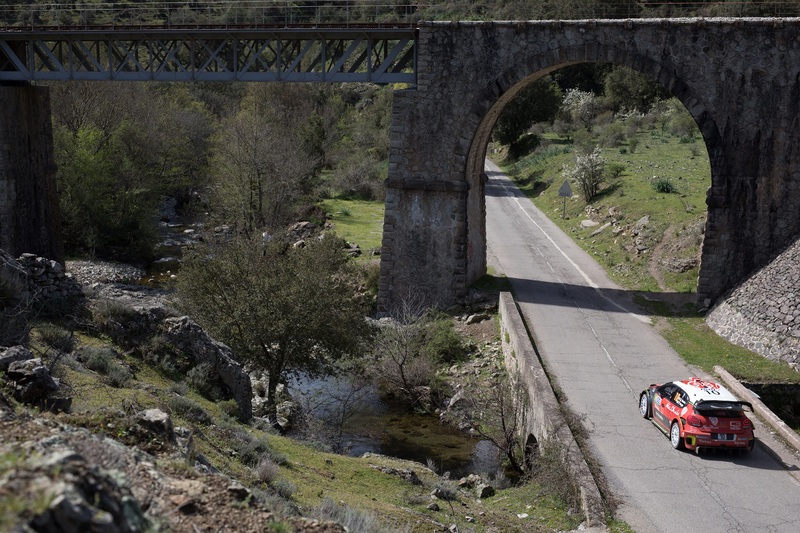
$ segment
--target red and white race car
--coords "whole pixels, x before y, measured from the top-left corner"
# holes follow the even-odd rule
[[[740,450],[748,453],[753,450],[755,442],[752,421],[745,415],[744,408],[753,409],[750,403],[739,400],[725,388],[717,383],[695,377],[688,380],[670,382],[665,384],[652,384],[639,395],[639,413],[646,419],[650,418],[656,426],[668,436],[673,447],[680,450],[685,448],[699,453],[701,448],[724,448]]]

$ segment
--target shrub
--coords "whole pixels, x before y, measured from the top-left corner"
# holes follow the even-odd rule
[[[212,401],[216,401],[220,400],[224,397],[223,392],[219,384],[217,376],[212,365],[207,363],[202,363],[190,369],[186,374],[187,383],[193,388],[202,396]]]
[[[74,333],[54,324],[44,324],[37,329],[42,342],[49,347],[64,353],[68,353],[75,349],[75,344]]]
[[[426,343],[424,350],[429,357],[436,361],[451,363],[459,361],[464,359],[466,351],[460,336],[455,330],[450,320],[445,319],[431,322],[426,333]]]
[[[126,304],[115,300],[99,300],[94,308],[94,319],[98,326],[103,327],[113,323],[123,324],[135,317],[136,312],[133,308]]]
[[[652,181],[652,185],[655,190],[660,193],[669,194],[678,192],[676,186],[667,178],[659,177],[655,177]]]
[[[125,366],[118,362],[119,354],[111,348],[107,347],[97,347],[92,346],[81,349],[79,355],[79,359],[85,367],[100,374],[106,376],[108,383],[114,387],[119,388],[126,386],[133,376],[132,372]]]
[[[210,416],[202,407],[191,399],[180,396],[172,396],[167,401],[167,407],[173,413],[195,423],[206,425],[210,424],[212,420]]]
[[[386,531],[385,527],[375,516],[370,513],[349,507],[346,505],[339,505],[329,498],[326,497],[322,502],[314,514],[316,518],[325,521],[333,521],[343,526],[348,532],[359,533],[368,533]]]
[[[256,477],[260,482],[272,485],[278,478],[280,471],[278,465],[274,463],[268,454],[263,454],[256,468]]]
[[[272,485],[272,487],[278,495],[287,500],[292,498],[294,494],[297,490],[296,486],[287,480],[283,479],[277,479]]]

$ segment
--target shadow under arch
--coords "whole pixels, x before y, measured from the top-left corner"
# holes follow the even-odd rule
[[[711,187],[724,191],[726,181],[721,174],[722,149],[721,134],[716,122],[702,101],[674,71],[644,55],[598,43],[592,47],[584,46],[565,47],[525,58],[499,74],[479,92],[463,122],[462,131],[474,132],[467,154],[454,154],[452,168],[462,168],[468,188],[467,199],[467,246],[468,250],[466,270],[468,285],[480,278],[486,272],[485,186],[484,163],[491,133],[503,109],[526,86],[559,69],[582,63],[608,63],[629,68],[653,79],[665,88],[685,106],[700,130],[709,158],[711,170]],[[706,255],[704,242],[702,256]]]

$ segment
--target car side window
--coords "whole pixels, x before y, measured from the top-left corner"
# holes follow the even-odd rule
[[[661,397],[674,401],[673,397],[678,387],[671,383],[661,386],[658,390]]]
[[[689,402],[689,398],[685,391],[679,390],[674,394],[673,401],[680,407],[685,407]]]

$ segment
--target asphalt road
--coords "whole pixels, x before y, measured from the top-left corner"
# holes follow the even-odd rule
[[[616,515],[640,533],[688,531],[696,532],[800,532],[800,461],[756,421],[757,448],[748,457],[713,452],[700,455],[673,450],[666,436],[637,413],[638,394],[649,384],[703,375],[687,366],[632,303],[629,293],[613,283],[600,266],[521,194],[496,166],[487,161],[486,211],[489,264],[510,279],[517,300],[549,372],[564,393],[571,410],[580,416],[589,432],[590,451],[602,467],[607,484],[620,503]]]

